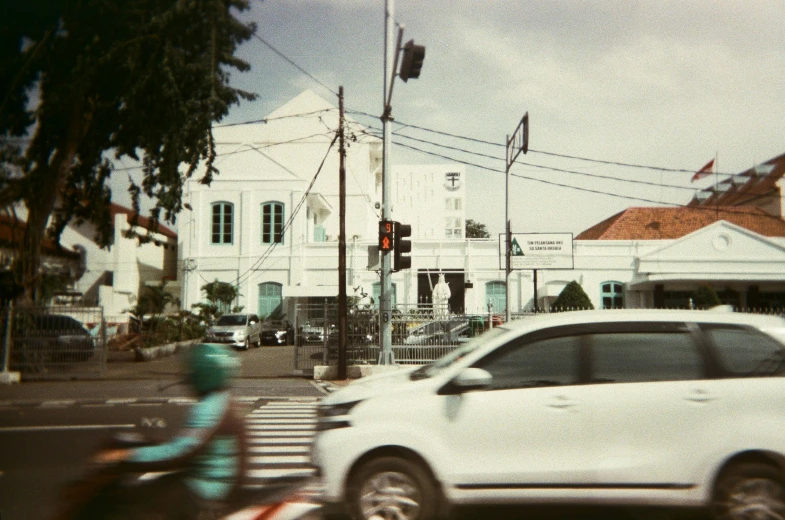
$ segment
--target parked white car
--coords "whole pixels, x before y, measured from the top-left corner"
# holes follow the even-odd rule
[[[504,325],[477,337],[433,364],[363,378],[323,398],[311,460],[321,473],[327,502],[346,502],[355,518],[423,519],[436,517],[453,505],[551,503],[697,507],[708,508],[717,519],[784,518],[785,505],[785,322],[782,318],[710,311],[609,310],[561,313]]]
[[[261,335],[262,329],[260,321],[256,314],[234,313],[236,314],[225,314],[221,316],[216,320],[215,324],[208,329],[205,340],[208,342],[229,344],[237,348],[241,348],[247,350],[252,344],[258,347],[261,343]]]

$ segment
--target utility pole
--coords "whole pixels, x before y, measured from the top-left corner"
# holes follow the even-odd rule
[[[394,28],[394,0],[385,0],[385,45],[384,68],[384,102],[383,113],[381,117],[383,128],[382,198],[382,221],[391,221],[391,206],[390,150],[392,111],[390,102],[394,76],[393,62],[398,53],[393,47],[392,36]],[[392,317],[391,292],[392,288],[391,277],[391,251],[380,251],[381,258],[380,301],[380,353],[378,361],[379,365],[394,365],[394,358],[392,350]]]
[[[382,223],[392,221],[391,202],[390,150],[392,113],[391,98],[398,62],[399,51],[403,50],[404,55],[399,76],[405,81],[419,77],[425,54],[425,47],[410,41],[402,48],[403,26],[399,27],[397,42],[393,45],[392,38],[394,27],[394,0],[385,0],[385,47],[384,70],[384,106],[381,118],[383,127],[382,203]],[[391,250],[380,250],[381,260],[380,283],[381,287],[380,302],[380,352],[378,365],[394,365],[394,356],[392,350],[392,286],[391,275],[393,271]],[[401,237],[396,236],[396,246],[410,248],[398,253],[410,252],[411,244],[407,241],[400,242],[398,238],[411,236],[411,226],[395,224],[396,234],[401,230]],[[410,259],[406,258],[402,262],[408,265],[401,268],[410,268]]]
[[[344,104],[343,87],[339,86],[339,93],[339,218],[340,222],[339,237],[339,265],[338,340],[338,380],[345,380],[347,376],[346,343],[347,338],[346,273],[346,231],[345,227],[346,211],[346,185],[344,127]]]

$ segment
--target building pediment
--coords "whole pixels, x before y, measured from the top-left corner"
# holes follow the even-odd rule
[[[780,239],[772,239],[724,221],[718,221],[638,258],[638,274],[651,280],[662,279],[725,279],[742,275],[756,279],[785,279],[785,248]]]

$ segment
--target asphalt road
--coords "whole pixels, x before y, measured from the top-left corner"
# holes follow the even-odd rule
[[[0,520],[44,520],[52,515],[63,485],[83,474],[86,459],[115,431],[140,431],[155,439],[167,439],[180,423],[193,397],[186,385],[174,384],[184,378],[184,355],[178,355],[147,362],[134,362],[132,356],[115,356],[108,366],[104,379],[87,381],[24,382],[18,385],[0,385]],[[242,369],[235,385],[235,394],[243,401],[247,413],[271,400],[291,398],[315,401],[327,393],[330,383],[320,384],[307,377],[294,375],[294,347],[263,347],[239,353]],[[555,507],[522,508],[512,507],[459,508],[451,517],[455,520],[489,519],[568,520],[621,520],[644,519],[658,520],[673,517],[667,512],[656,510],[621,510],[617,508]],[[325,516],[330,520],[346,520],[345,516],[328,512]]]

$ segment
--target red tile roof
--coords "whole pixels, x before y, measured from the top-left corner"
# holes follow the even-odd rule
[[[773,237],[785,237],[785,220],[769,214],[760,208],[747,206],[721,207],[719,209],[707,207],[637,207],[629,208],[587,229],[576,236],[574,240],[650,240],[679,238],[705,227],[718,220],[726,221],[764,236]]]
[[[706,207],[723,206],[746,206],[757,205],[764,202],[764,199],[774,197],[779,198],[780,194],[776,184],[785,174],[785,153],[718,183],[718,185],[707,188],[693,198],[687,206],[694,207],[702,206]]]
[[[125,214],[129,219],[135,213],[129,208],[127,208],[111,202],[110,211],[113,224],[115,215],[120,214]],[[157,232],[170,238],[177,238],[177,234],[169,228],[159,223],[157,230]],[[151,218],[139,216],[137,220],[138,227],[147,228],[150,224]]]
[[[9,247],[13,247],[21,241],[26,227],[26,223],[19,220],[15,220],[4,214],[0,214],[0,244]],[[72,250],[57,245],[53,240],[45,238],[41,244],[41,253],[45,255],[54,256],[59,256],[69,258],[79,258],[80,254]]]

